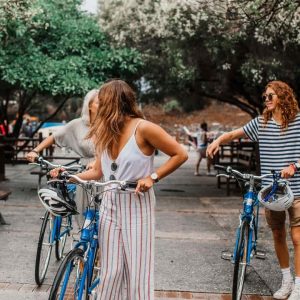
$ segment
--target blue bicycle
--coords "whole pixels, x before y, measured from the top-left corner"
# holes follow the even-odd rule
[[[99,283],[100,267],[97,252],[98,254],[98,248],[99,206],[101,202],[101,193],[95,193],[93,187],[100,187],[111,186],[111,190],[120,189],[124,191],[130,189],[136,189],[136,183],[114,180],[105,182],[85,181],[74,175],[70,175],[65,172],[61,175],[66,179],[73,178],[82,185],[85,189],[90,191],[91,199],[90,205],[85,212],[85,221],[82,229],[81,230],[80,240],[75,245],[73,249],[66,255],[59,268],[54,280],[50,293],[49,299],[53,300],[57,299],[61,300],[66,299],[70,299],[77,300],[95,298],[96,296],[96,288]]]
[[[221,257],[225,259],[230,258],[234,264],[234,268],[232,288],[232,300],[240,300],[242,296],[246,272],[247,266],[250,265],[250,260],[254,255],[259,258],[265,258],[265,253],[257,250],[258,230],[259,208],[258,192],[260,188],[260,185],[257,181],[267,177],[273,177],[274,185],[279,181],[279,175],[275,172],[261,176],[257,176],[240,172],[231,168],[230,166],[226,167],[218,165],[215,165],[215,169],[225,171],[227,174],[219,174],[216,176],[233,177],[239,182],[240,186],[246,188],[243,197],[243,209],[239,217],[240,223],[236,233],[236,238],[233,255],[227,256],[225,255]]]
[[[38,286],[42,285],[45,279],[51,257],[53,246],[55,249],[55,256],[58,261],[62,258],[67,238],[72,230],[73,229],[71,216],[64,217],[55,215],[46,210],[46,211],[42,219],[43,220],[39,236],[36,255],[35,268],[35,281]],[[74,199],[76,191],[76,185],[72,184],[59,184],[53,183],[54,187],[61,190],[61,192],[67,194],[70,199]],[[39,157],[36,163],[30,163],[32,164],[39,165],[44,170],[48,171],[53,168],[59,167],[61,165],[56,165],[40,157]],[[73,165],[69,166],[63,166],[70,171],[78,172],[82,169],[82,165]],[[44,190],[39,188],[38,194],[40,198],[40,192]]]

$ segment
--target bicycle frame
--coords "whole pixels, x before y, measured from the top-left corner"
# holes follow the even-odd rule
[[[84,288],[86,276],[89,284],[88,288],[88,294],[90,295],[92,291],[98,284],[100,280],[98,278],[93,282],[91,282],[93,273],[93,269],[95,257],[98,247],[98,237],[99,215],[99,211],[94,209],[88,209],[85,213],[86,216],[89,212],[93,214],[93,220],[91,226],[89,225],[88,233],[89,235],[89,239],[85,241],[83,237],[83,231],[81,235],[81,240],[74,248],[83,247],[85,254],[85,261],[86,261],[80,285],[79,292],[80,299],[81,299]],[[87,230],[85,227],[83,230]]]
[[[67,217],[69,225],[65,226],[66,227],[61,233],[60,230],[62,226],[62,219],[64,219],[60,216],[54,216],[53,227],[52,231],[51,232],[51,241],[50,241],[53,245],[65,235],[65,234],[69,234],[73,228],[72,225],[72,217],[70,216]]]
[[[91,283],[93,273],[95,256],[97,252],[98,246],[98,237],[99,215],[99,211],[88,207],[84,214],[86,217],[88,213],[92,215],[92,219],[86,228],[82,228],[81,234],[80,241],[75,244],[74,248],[80,248],[85,252],[84,259],[84,266],[82,274],[79,279],[79,287],[76,299],[82,299],[83,294],[86,282],[90,285],[85,288],[88,290],[88,294],[89,296],[99,283],[101,279],[97,278]],[[72,269],[71,263],[68,267],[68,271],[64,279],[62,290],[60,297],[60,299],[63,299],[65,294],[69,275]]]
[[[93,187],[103,187],[113,185],[113,189],[128,190],[133,190],[137,187],[137,182],[114,180],[104,182],[88,181],[80,179],[77,175],[72,175],[67,172],[63,172],[61,175],[61,179],[55,179],[51,182],[66,182],[71,178],[76,180],[77,184],[81,184],[85,189],[90,190],[91,202],[95,203],[92,207],[90,203],[85,212],[85,221],[82,229],[81,230],[80,240],[75,245],[71,251],[69,252],[60,266],[54,280],[54,283],[50,292],[51,299],[59,295],[59,299],[64,299],[70,277],[72,271],[74,271],[71,284],[71,288],[74,299],[82,299],[83,293],[93,296],[95,290],[100,281],[98,274],[95,274],[94,270],[97,272],[98,268],[95,264],[97,253],[99,247],[98,240],[99,212],[99,205],[101,200],[98,196],[104,192],[97,193],[93,191]]]
[[[245,220],[249,225],[249,236],[247,254],[247,264],[249,265],[250,263],[252,251],[256,251],[258,232],[259,208],[259,202],[257,196],[257,192],[255,191],[254,180],[253,178],[250,178],[250,184],[246,192],[243,196],[243,210],[239,217],[240,223],[236,233],[236,239],[232,262],[234,262],[236,258],[237,252],[238,243],[240,238],[242,224]],[[254,237],[252,236],[254,232]]]

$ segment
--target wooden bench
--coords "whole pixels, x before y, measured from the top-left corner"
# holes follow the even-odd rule
[[[0,190],[0,200],[2,200],[6,201],[8,198],[8,196],[12,193],[9,191]],[[0,211],[0,225],[9,225],[5,220]]]
[[[225,145],[223,147],[226,149],[222,149],[222,145],[220,151],[215,162],[217,164],[225,166],[230,166],[235,169],[241,172],[246,172],[250,173],[256,171],[256,150],[254,144],[250,143],[242,143],[238,144]],[[217,177],[217,187],[220,188],[224,183],[226,186],[226,195],[228,196],[230,195],[231,185],[238,187],[238,184],[236,180],[232,178]],[[227,149],[227,153],[225,155],[224,153]],[[218,171],[218,175],[222,172]],[[223,156],[221,155],[223,150]]]

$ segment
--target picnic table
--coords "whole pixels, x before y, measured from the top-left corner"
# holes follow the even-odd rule
[[[250,141],[234,141],[228,144],[221,145],[219,152],[216,156],[214,163],[220,165],[229,166],[242,172],[245,172],[259,174],[260,170],[258,148],[257,143]],[[236,180],[229,178],[225,178],[217,177],[217,187],[220,188],[224,183],[226,186],[226,193],[229,197],[232,185],[237,186]]]

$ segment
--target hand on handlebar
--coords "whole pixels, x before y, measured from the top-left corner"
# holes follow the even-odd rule
[[[287,179],[293,177],[295,173],[295,170],[292,165],[288,165],[290,166],[284,168],[284,169],[281,170],[280,175],[281,173],[281,178],[283,178]]]
[[[53,178],[57,178],[64,170],[65,172],[65,169],[61,167],[53,169],[49,172],[51,177]]]
[[[30,151],[32,152],[27,153],[26,158],[26,159],[32,163],[36,161],[39,156],[36,152]]]
[[[145,192],[149,190],[153,185],[154,183],[150,176],[147,177],[139,180],[138,181],[137,186],[135,190],[135,193],[138,194],[140,192],[144,193]]]

